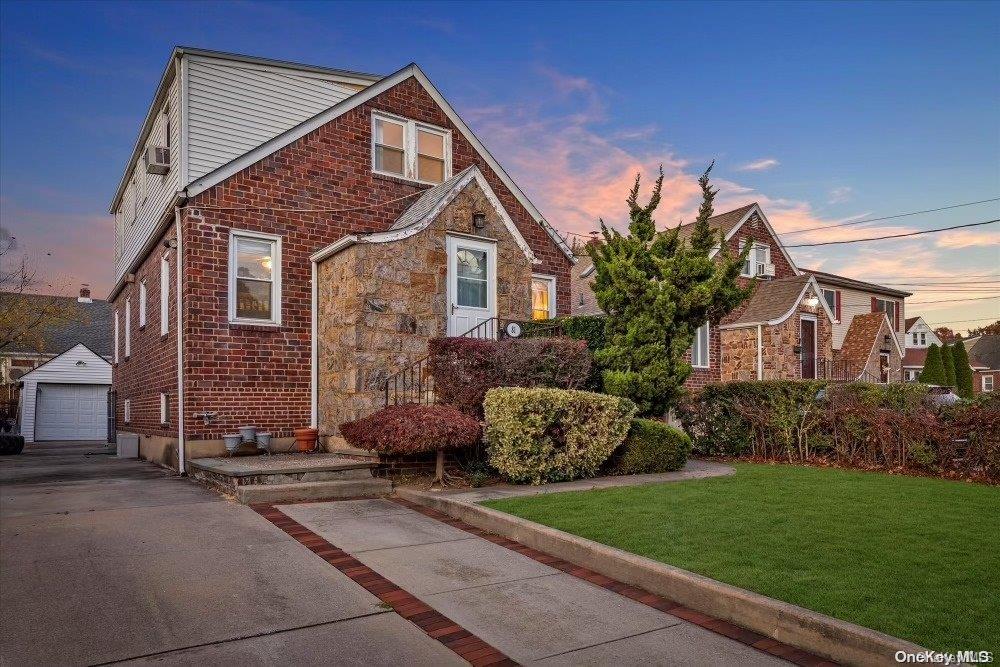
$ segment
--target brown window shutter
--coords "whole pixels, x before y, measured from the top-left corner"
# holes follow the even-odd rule
[[[835,294],[835,316],[838,321],[842,320],[841,313],[841,291],[836,289]]]
[[[897,302],[895,302],[894,313],[894,327],[897,332],[900,328],[900,304]]]
[[[878,312],[877,298],[875,297],[871,297],[871,312]]]

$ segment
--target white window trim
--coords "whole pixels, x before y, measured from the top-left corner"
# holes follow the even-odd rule
[[[115,309],[114,316],[113,341],[114,345],[113,358],[115,364],[119,363],[120,331],[120,322],[119,311]]]
[[[988,393],[993,392],[995,387],[994,381],[994,377],[991,373],[990,375],[983,375],[982,380],[981,389],[983,393]],[[986,387],[986,382],[987,378],[989,381],[989,388]]]
[[[169,331],[169,299],[170,277],[169,263],[168,254],[164,254],[161,258],[160,269],[160,335],[166,335]]]
[[[146,280],[144,279],[140,282],[139,289],[139,328],[141,329],[145,327],[147,323],[147,295]]]
[[[747,243],[753,244],[746,260],[751,264],[751,273],[744,273],[742,268],[740,275],[741,277],[752,278],[762,277],[762,273],[758,268],[763,265],[756,261],[756,252],[757,248],[766,248],[766,260],[764,264],[771,264],[771,248],[770,244],[750,239],[744,239],[741,244],[742,248],[745,249]]]
[[[371,130],[370,153],[372,172],[377,174],[423,184],[438,185],[432,181],[421,180],[417,176],[418,172],[417,129],[440,135],[444,138],[444,171],[443,180],[447,180],[453,175],[452,166],[452,133],[448,129],[412,120],[402,116],[381,111],[373,111],[371,115]],[[402,174],[376,169],[376,123],[379,119],[403,125],[403,153],[404,173]]]
[[[711,367],[710,357],[711,345],[711,330],[710,323],[706,322],[704,326],[697,329],[695,333],[695,340],[691,348],[691,353],[692,367],[706,369]],[[705,340],[706,344],[704,352],[704,364],[697,363],[695,352],[697,344],[699,340],[699,333],[702,329],[706,329],[707,333]]]
[[[125,307],[124,342],[124,356],[126,360],[130,357],[131,347],[130,335],[131,329],[131,297],[126,298]]]
[[[160,424],[168,424],[167,397],[167,393],[160,393]]]
[[[533,281],[537,280],[546,282],[548,287],[549,305],[549,319],[556,318],[558,311],[556,301],[556,277],[551,275],[539,274],[532,274],[532,279]],[[534,311],[534,308],[532,304],[532,315]]]
[[[123,411],[123,415],[124,421],[127,424],[131,422],[131,403],[130,399],[124,399]]]
[[[243,324],[263,326],[281,326],[282,291],[281,249],[282,236],[246,230],[231,229],[229,237],[229,264],[228,273],[229,277],[228,294],[228,319],[230,324]],[[236,242],[237,238],[244,238],[272,242],[274,250],[272,261],[272,302],[271,306],[272,318],[266,319],[241,318],[236,316],[236,271],[237,267]]]

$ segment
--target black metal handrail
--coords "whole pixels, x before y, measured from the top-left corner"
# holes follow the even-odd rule
[[[819,359],[817,363],[817,379],[823,379],[833,382],[859,382],[880,383],[881,379],[869,372],[864,364],[846,360]]]
[[[548,320],[532,321],[495,317],[491,317],[459,336],[469,338],[502,340],[510,338],[546,337],[562,335],[562,327],[560,322],[556,320]]]

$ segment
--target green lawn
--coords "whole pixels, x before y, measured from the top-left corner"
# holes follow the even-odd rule
[[[782,465],[738,464],[736,476],[644,486],[526,497],[483,503],[490,507],[912,641],[934,650],[1000,650],[1000,488],[923,478]]]

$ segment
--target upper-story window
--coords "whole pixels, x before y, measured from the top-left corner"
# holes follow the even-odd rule
[[[145,328],[147,321],[147,291],[145,278],[139,283],[139,325],[140,329]]]
[[[759,242],[752,242],[752,248],[745,261],[741,275],[745,277],[750,277],[768,275],[766,268],[771,264],[770,246],[768,244]]]
[[[425,183],[440,183],[451,176],[451,133],[447,130],[389,114],[372,112],[372,163],[374,172]]]
[[[236,323],[263,324],[281,324],[281,240],[279,236],[254,232],[231,230],[230,239],[229,320]]]
[[[894,329],[897,325],[896,322],[898,305],[895,301],[873,298],[873,312],[884,312],[888,317],[890,324]]]

